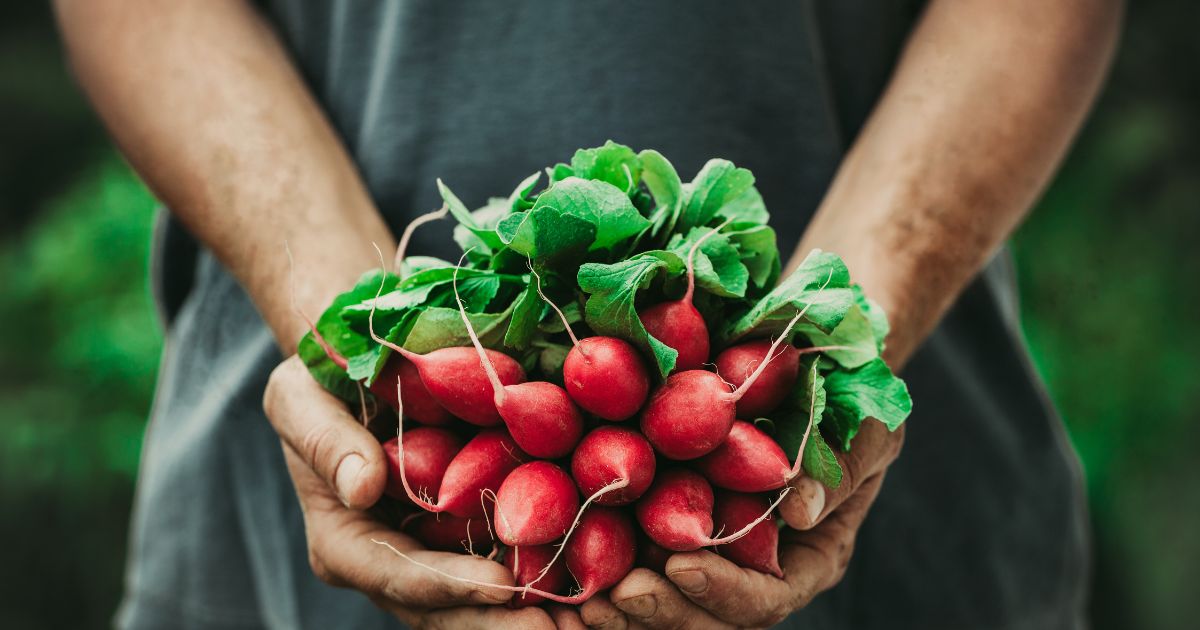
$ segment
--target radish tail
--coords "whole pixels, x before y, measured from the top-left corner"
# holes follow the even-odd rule
[[[574,347],[578,349],[583,353],[579,340],[573,331],[563,311],[551,300],[542,292],[540,276],[533,268],[532,263],[527,265],[535,279],[535,287],[540,298],[550,306],[560,318],[571,340]]]
[[[504,401],[504,388],[490,359],[487,355],[468,317],[463,303],[459,294],[457,283],[458,272],[470,248],[462,256],[453,273],[452,284],[456,302],[461,317],[468,334],[479,355],[481,363],[493,387],[495,403],[499,407]]]
[[[426,569],[442,577],[462,583],[488,588],[492,588],[517,593],[532,593],[556,602],[571,605],[578,605],[588,600],[594,593],[586,590],[574,596],[563,596],[538,589],[490,583],[454,575],[418,560],[396,548],[386,541],[372,539],[372,542],[386,548],[396,555],[419,567]]]
[[[727,219],[695,242],[689,250],[686,263],[688,282],[687,289],[682,300],[691,305],[694,294],[695,284],[694,255],[703,242],[718,232],[733,220]]]
[[[814,386],[810,401],[810,414],[806,428],[794,462],[792,470],[786,478],[785,483],[789,482],[800,474],[802,470],[802,461],[808,439],[814,426],[815,416],[815,409],[816,389]],[[817,370],[817,363],[814,362],[811,369],[814,374]]]
[[[440,209],[432,212],[421,215],[411,221],[405,229],[399,242],[394,259],[394,266],[397,276],[402,278],[402,263],[405,257],[407,247],[410,241],[412,235],[418,227],[427,223],[438,220],[446,216],[449,211],[448,206],[444,204]]]
[[[748,534],[760,523],[769,518],[774,511],[787,495],[792,487],[785,487],[778,498],[774,501],[762,515],[741,529],[727,536],[716,538],[711,538],[707,541],[705,546],[717,546],[734,542]]]
[[[440,507],[430,502],[413,491],[406,477],[404,461],[403,426],[403,403],[401,393],[400,380],[397,376],[397,400],[398,404],[397,413],[398,418],[397,435],[397,456],[400,475],[402,485],[408,497],[419,507],[427,511],[436,513],[442,511]]]

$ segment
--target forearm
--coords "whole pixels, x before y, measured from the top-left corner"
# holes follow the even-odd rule
[[[834,251],[845,259],[854,279],[887,310],[893,323],[886,359],[895,366],[902,365],[932,329],[967,283],[991,257],[1031,207],[1055,169],[1094,98],[1114,48],[1120,20],[1120,1],[1084,0],[1066,2],[963,0],[934,0],[912,36],[888,89],[846,158],[799,247],[793,265],[813,246]]]
[[[290,62],[276,36],[248,4],[238,0],[163,2],[123,0],[58,0],[55,8],[77,78],[124,153],[157,196],[207,245],[248,291],[283,349],[293,351],[305,327],[291,311],[285,242],[296,255],[297,302],[314,316],[365,269],[378,264],[371,242],[390,249],[393,238],[381,219],[344,148]]]

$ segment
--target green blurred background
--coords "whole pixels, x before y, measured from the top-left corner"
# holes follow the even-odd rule
[[[1193,628],[1200,617],[1200,497],[1195,450],[1200,443],[1200,251],[1195,238],[1200,235],[1200,48],[1193,4],[1184,0],[1141,0],[1130,5],[1126,34],[1109,86],[1058,177],[1014,242],[1020,277],[1025,330],[1038,365],[1064,418],[1086,469],[1096,547],[1092,609],[1095,628]],[[161,335],[147,287],[146,264],[154,200],[118,155],[70,81],[45,4],[21,2],[0,7],[0,297],[0,542],[0,628],[106,626],[120,595],[126,530],[142,436],[161,346]]]

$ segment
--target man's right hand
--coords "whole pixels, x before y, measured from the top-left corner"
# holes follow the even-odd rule
[[[385,541],[415,558],[450,574],[483,582],[510,585],[515,582],[511,572],[498,562],[461,554],[427,551],[419,542],[384,525],[363,511],[379,500],[386,482],[386,465],[381,445],[347,410],[344,405],[313,380],[298,356],[291,356],[273,371],[264,396],[264,410],[282,441],[284,454],[304,515],[310,563],[316,576],[330,585],[356,589],[407,624],[419,628],[555,628],[547,612],[536,608],[513,610],[501,605],[510,599],[512,592],[478,587],[444,577],[395,556],[371,540]]]

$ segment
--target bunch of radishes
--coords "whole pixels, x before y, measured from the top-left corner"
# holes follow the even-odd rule
[[[407,513],[397,525],[432,549],[481,554],[500,559],[516,576],[514,607],[553,600],[577,604],[620,581],[635,565],[661,570],[669,553],[709,547],[741,566],[782,577],[777,555],[778,528],[771,516],[793,478],[805,471],[827,485],[836,486],[841,473],[826,437],[844,449],[867,416],[897,427],[912,406],[903,387],[878,356],[887,329],[884,315],[852,285],[837,256],[815,252],[792,277],[778,284],[778,253],[749,172],[715,159],[689,184],[681,184],[667,161],[652,151],[639,154],[611,142],[550,170],[550,185],[534,195],[536,176],[528,179],[510,196],[471,213],[442,185],[443,196],[460,225],[455,237],[466,251],[458,264],[402,258],[409,227],[397,256],[397,274],[374,272],[332,304],[300,347],[316,379],[348,402],[374,400],[377,419],[395,411],[399,431],[384,447],[391,464],[386,494]]]

